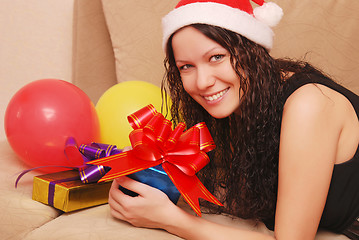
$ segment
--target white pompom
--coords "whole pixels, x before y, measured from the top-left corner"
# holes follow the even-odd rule
[[[254,9],[253,13],[256,19],[258,19],[260,21],[265,23],[271,27],[276,26],[279,22],[281,19],[283,15],[283,10],[276,4],[272,2],[268,2],[266,3],[265,3],[261,6]]]

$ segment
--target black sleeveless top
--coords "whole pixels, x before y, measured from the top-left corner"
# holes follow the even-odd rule
[[[343,163],[334,165],[333,173],[325,207],[322,216],[319,227],[327,229],[334,232],[341,233],[359,217],[359,145],[353,158]],[[323,85],[332,89],[340,93],[350,101],[359,119],[359,96],[358,96],[349,90],[318,73],[313,73],[297,73],[287,80],[284,95],[284,101],[296,90],[302,86],[311,83],[315,83]]]

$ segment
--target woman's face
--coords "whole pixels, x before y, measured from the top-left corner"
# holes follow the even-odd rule
[[[224,118],[235,112],[239,109],[240,89],[240,81],[231,64],[230,59],[230,55],[228,51],[216,42],[210,39],[193,27],[185,27],[173,35],[172,42],[173,51],[177,67],[179,70],[185,91],[207,111],[211,115],[216,118]]]

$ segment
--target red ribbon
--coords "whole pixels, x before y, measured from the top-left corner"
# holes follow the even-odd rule
[[[205,187],[195,174],[209,162],[209,158],[206,153],[214,149],[215,145],[209,131],[204,123],[199,123],[184,132],[185,124],[181,123],[172,131],[172,123],[159,113],[156,110],[151,104],[128,116],[128,120],[133,130],[129,135],[132,147],[132,150],[111,156],[102,158],[88,162],[88,164],[109,166],[112,169],[98,181],[100,182],[109,180],[136,172],[161,164],[163,168],[184,198],[197,214],[201,216],[198,198],[202,198],[217,205],[223,206]]]

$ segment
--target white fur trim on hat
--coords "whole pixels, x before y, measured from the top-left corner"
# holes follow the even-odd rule
[[[277,25],[281,19],[283,15],[283,10],[276,4],[272,2],[267,2],[269,3],[264,3],[262,6],[254,8],[253,13],[256,19],[263,22],[267,24],[268,26],[273,27]]]
[[[162,20],[163,36],[163,49],[166,50],[167,42],[171,35],[182,27],[197,23],[202,24],[208,24],[224,28],[240,34],[262,46],[269,50],[272,48],[274,34],[270,26],[263,22],[258,20],[253,16],[244,11],[222,4],[211,2],[195,2],[177,8],[168,13]]]

